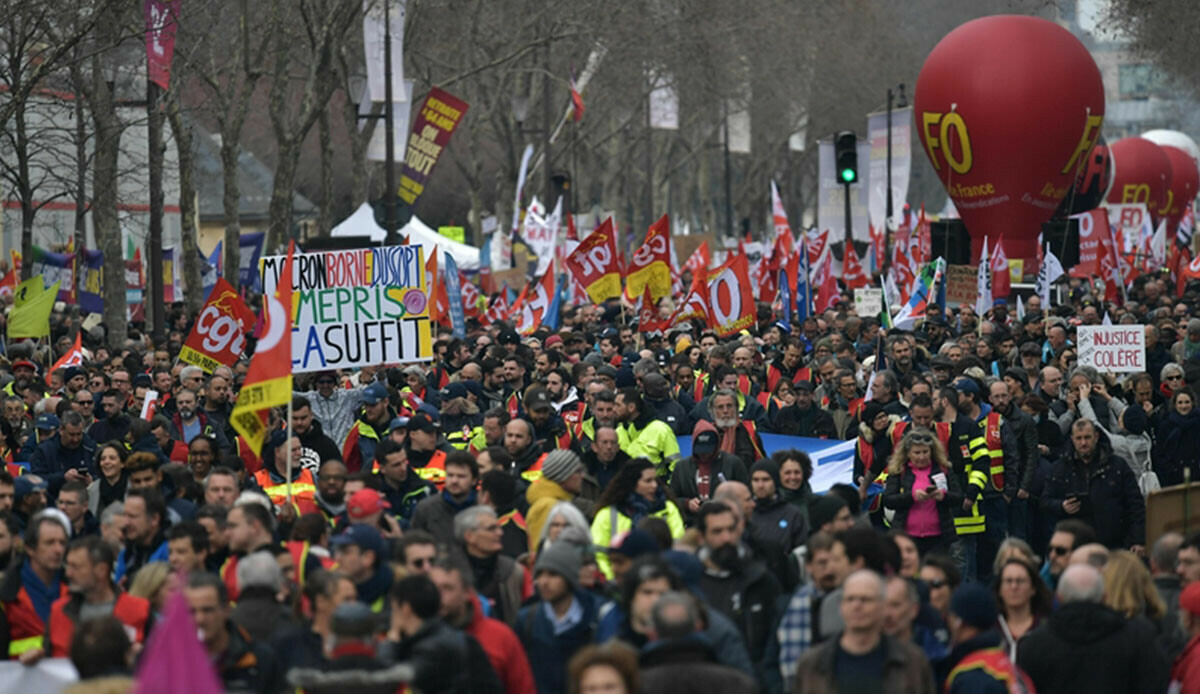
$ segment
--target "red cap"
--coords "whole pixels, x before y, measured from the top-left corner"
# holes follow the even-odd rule
[[[13,362],[12,367],[14,369],[24,367],[37,372],[38,368],[36,364],[29,360],[22,359],[17,361]]]
[[[563,344],[563,338],[558,335],[550,335],[544,342],[543,346],[547,348],[557,344]]]
[[[1194,615],[1200,615],[1200,581],[1196,581],[1189,584],[1181,593],[1179,599],[1179,607],[1183,610]]]
[[[381,511],[386,508],[390,508],[390,504],[374,489],[364,488],[351,495],[347,502],[347,512],[350,519],[357,522],[368,516]]]

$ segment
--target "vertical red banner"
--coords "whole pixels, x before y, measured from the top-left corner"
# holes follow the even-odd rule
[[[170,68],[173,56],[176,32],[181,0],[144,0],[144,15],[146,30],[145,38],[147,57],[147,78],[165,90],[169,88]]]

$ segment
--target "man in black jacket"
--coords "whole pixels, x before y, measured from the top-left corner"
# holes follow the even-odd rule
[[[1029,537],[1029,518],[1028,501],[1039,456],[1037,426],[1033,419],[1016,405],[1006,382],[1001,380],[992,383],[989,389],[989,400],[994,410],[1002,416],[1016,439],[1018,458],[1016,462],[1017,478],[1017,490],[1014,498],[1009,499],[1009,518],[1008,529],[1010,534],[1023,539]]]
[[[1096,531],[1097,541],[1112,549],[1129,548],[1139,554],[1144,554],[1145,518],[1145,503],[1128,464],[1112,452],[1111,444],[1089,419],[1075,421],[1071,428],[1071,443],[1063,457],[1053,465],[1047,480],[1042,500],[1043,510],[1058,520],[1074,518],[1084,521]]]
[[[762,562],[753,559],[750,551],[740,541],[738,515],[731,506],[719,501],[710,501],[701,506],[697,522],[704,544],[697,556],[705,566],[699,584],[710,605],[731,619],[738,626],[753,662],[761,663],[771,630],[776,622],[775,616],[776,606],[781,590],[779,583]]]
[[[816,406],[814,402],[812,382],[803,380],[794,385],[796,396],[795,403],[780,410],[772,424],[774,432],[785,435],[827,439],[838,438],[832,414]]]
[[[669,425],[676,435],[687,435],[691,430],[691,421],[688,413],[679,402],[671,398],[670,385],[666,378],[658,373],[649,373],[642,380],[644,395],[643,399],[646,407],[653,414],[655,418]]]
[[[677,692],[746,692],[758,690],[758,685],[752,678],[734,668],[719,664],[709,641],[695,632],[700,619],[694,597],[680,592],[668,592],[659,598],[652,610],[651,620],[652,628],[651,641],[642,649],[639,659],[642,675],[641,693],[650,694]]]
[[[441,598],[438,588],[427,575],[413,575],[397,581],[390,591],[392,623],[388,635],[393,641],[391,655],[394,662],[407,662],[415,669],[411,684],[416,691],[455,694],[503,691],[499,679],[479,644],[470,636],[453,628],[440,619]]]
[[[719,450],[720,438],[714,425],[706,420],[700,420],[696,425],[692,435],[692,455],[679,461],[676,465],[671,478],[670,487],[678,502],[687,524],[692,525],[701,505],[711,498],[721,484],[728,481],[737,481],[749,485],[750,479],[746,467],[739,456]]]
[[[77,412],[68,412],[64,414],[59,432],[39,445],[32,457],[30,471],[44,478],[48,485],[50,497],[55,498],[65,481],[79,481],[89,485],[93,478],[98,477],[98,470],[95,466],[96,452],[96,444],[85,434],[82,417]]]
[[[183,593],[207,654],[213,662],[226,690],[249,692],[257,694],[272,694],[284,690],[284,682],[274,655],[265,643],[253,642],[243,630],[231,621],[229,597],[225,584],[218,576],[208,573],[193,573],[188,578]]]
[[[1119,613],[1103,604],[1104,582],[1099,572],[1088,564],[1077,564],[1069,567],[1058,581],[1057,596],[1061,606],[1045,624],[1022,639],[1018,645],[1017,663],[1032,679],[1037,691],[1048,692],[1071,691],[1101,693],[1166,692],[1170,666],[1155,643],[1155,627],[1141,615],[1128,621]]]
[[[310,401],[305,396],[294,396],[292,408],[292,426],[294,435],[299,438],[301,447],[300,458],[300,465],[316,475],[324,462],[332,459],[341,460],[341,453],[333,440],[323,433],[321,422],[315,418]]]
[[[785,500],[780,492],[782,488],[779,467],[774,461],[765,458],[755,463],[751,469],[751,489],[755,506],[746,520],[748,540],[757,555],[764,559],[770,572],[783,584],[784,589],[790,593],[796,588],[799,578],[796,563],[790,560],[791,552],[806,540],[809,533],[807,516],[801,509]]]

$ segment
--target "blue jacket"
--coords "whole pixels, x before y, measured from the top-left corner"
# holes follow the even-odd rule
[[[588,592],[576,591],[575,598],[583,609],[582,620],[561,634],[555,635],[553,625],[545,613],[544,602],[540,600],[529,604],[521,609],[513,626],[523,645],[526,653],[532,654],[530,662],[539,694],[564,694],[567,690],[567,663],[574,654],[593,641],[602,605],[600,598]]]
[[[136,546],[132,555],[129,549],[134,546],[130,543],[123,547],[118,556],[114,570],[114,582],[119,583],[128,571],[131,575],[131,583],[133,574],[142,567],[153,562],[167,562],[169,554],[167,541],[163,538],[161,542],[149,555],[144,557],[135,556],[138,552]]]
[[[84,434],[78,447],[74,449],[67,449],[62,446],[60,435],[57,434],[39,445],[31,458],[30,472],[40,476],[46,481],[49,494],[52,498],[56,497],[63,484],[65,472],[70,469],[76,469],[89,473],[94,479],[100,475],[95,462],[97,447],[91,438]]]

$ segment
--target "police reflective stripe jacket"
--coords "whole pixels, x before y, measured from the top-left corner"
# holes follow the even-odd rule
[[[264,467],[254,474],[254,479],[275,506],[281,506],[287,502],[288,494],[288,487],[287,482]],[[307,505],[315,506],[316,485],[312,472],[305,468],[300,468],[299,474],[294,478],[291,484],[291,494],[294,502],[303,502]]]
[[[1017,484],[1016,464],[1019,458],[1016,439],[1003,417],[988,405],[984,404],[981,408],[981,415],[976,421],[977,428],[969,441],[972,469],[985,472],[990,483],[985,490],[990,497],[1001,493],[1011,498],[1015,495]]]

